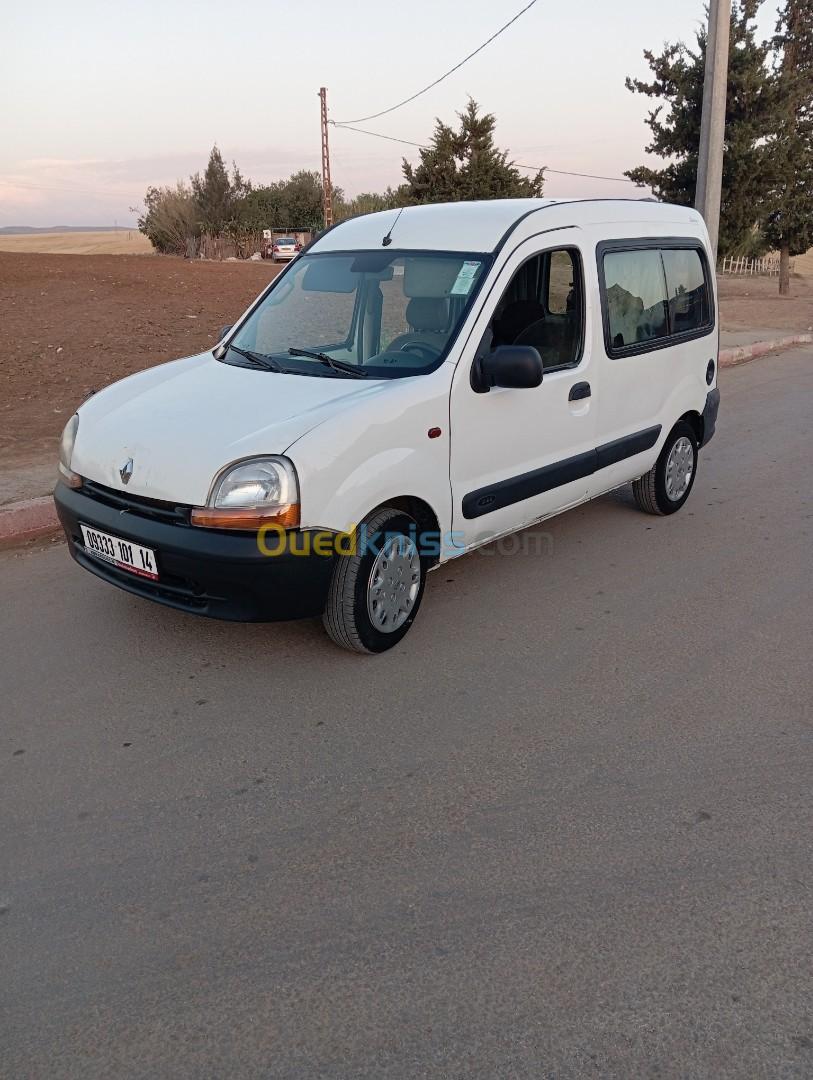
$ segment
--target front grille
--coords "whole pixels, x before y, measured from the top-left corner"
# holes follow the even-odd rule
[[[82,493],[92,499],[121,512],[126,511],[164,523],[190,526],[191,507],[170,502],[129,494],[110,488],[89,480],[83,480]]]

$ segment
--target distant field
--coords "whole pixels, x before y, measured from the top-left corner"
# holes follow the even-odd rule
[[[58,254],[145,254],[153,252],[148,238],[134,229],[129,231],[122,230],[113,232],[98,231],[41,233],[16,235],[0,235],[0,251]]]

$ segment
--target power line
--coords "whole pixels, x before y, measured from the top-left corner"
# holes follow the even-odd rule
[[[438,78],[423,88],[397,104],[379,112],[344,122],[330,122],[340,125],[349,125],[360,123],[386,115],[413,101],[442,82],[485,48],[515,22],[537,2],[537,0],[530,0],[530,2],[476,49]]]
[[[348,123],[341,123],[330,121],[335,127],[358,132],[363,134],[423,149],[426,149],[425,145],[416,142],[390,136],[380,133],[370,131],[353,126]]]
[[[514,167],[537,172],[541,171],[548,173],[559,175],[593,179],[611,182],[635,183],[629,177],[616,177],[565,170],[544,166],[531,165],[514,162]],[[349,130],[390,141],[426,150],[426,145],[415,142],[352,126],[351,124],[334,122],[334,126],[341,129]]]
[[[129,193],[107,189],[67,186],[44,185],[22,181],[4,180],[0,178],[0,186],[33,190],[57,191],[70,194],[75,193],[105,195],[120,198],[132,198],[137,197]]]
[[[614,177],[597,174],[591,174],[574,171],[560,170],[546,167],[541,167],[544,171],[559,175],[593,179],[612,182],[636,183],[628,177]],[[521,168],[536,168],[534,167],[515,163],[516,167]]]

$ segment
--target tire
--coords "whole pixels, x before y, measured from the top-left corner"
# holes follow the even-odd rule
[[[682,421],[676,425],[667,438],[656,463],[650,471],[633,483],[633,493],[637,506],[644,512],[661,516],[674,513],[681,508],[689,497],[696,476],[698,459],[698,446],[695,432],[689,423]]]
[[[358,653],[382,653],[399,643],[410,629],[422,602],[428,564],[418,551],[417,540],[420,530],[415,520],[403,511],[385,506],[371,515],[356,531],[357,542],[352,554],[337,556],[323,618],[323,625],[330,638],[341,647]],[[386,589],[394,584],[396,588],[391,592]]]

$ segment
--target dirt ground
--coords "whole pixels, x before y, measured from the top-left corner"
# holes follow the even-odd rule
[[[726,331],[742,331],[757,327],[766,327],[793,332],[806,332],[813,329],[813,277],[794,275],[791,284],[791,297],[778,296],[778,282],[775,277],[767,278],[721,276],[718,281],[721,315],[721,330]]]
[[[193,353],[213,344],[222,325],[234,320],[280,269],[269,263],[190,262],[170,257],[9,253],[0,251],[0,470],[54,462],[58,437],[67,419],[90,390],[97,390],[125,375],[157,363]],[[813,326],[813,277],[793,279],[793,298],[778,298],[776,279],[724,278],[720,285],[723,330],[740,330],[758,326],[803,331]]]
[[[280,269],[271,263],[189,262],[179,258],[118,255],[49,255],[0,252],[0,332],[2,339],[0,366],[0,468],[54,459],[56,442],[67,419],[88,393],[137,370],[202,350],[216,341],[220,327],[234,321]]]

